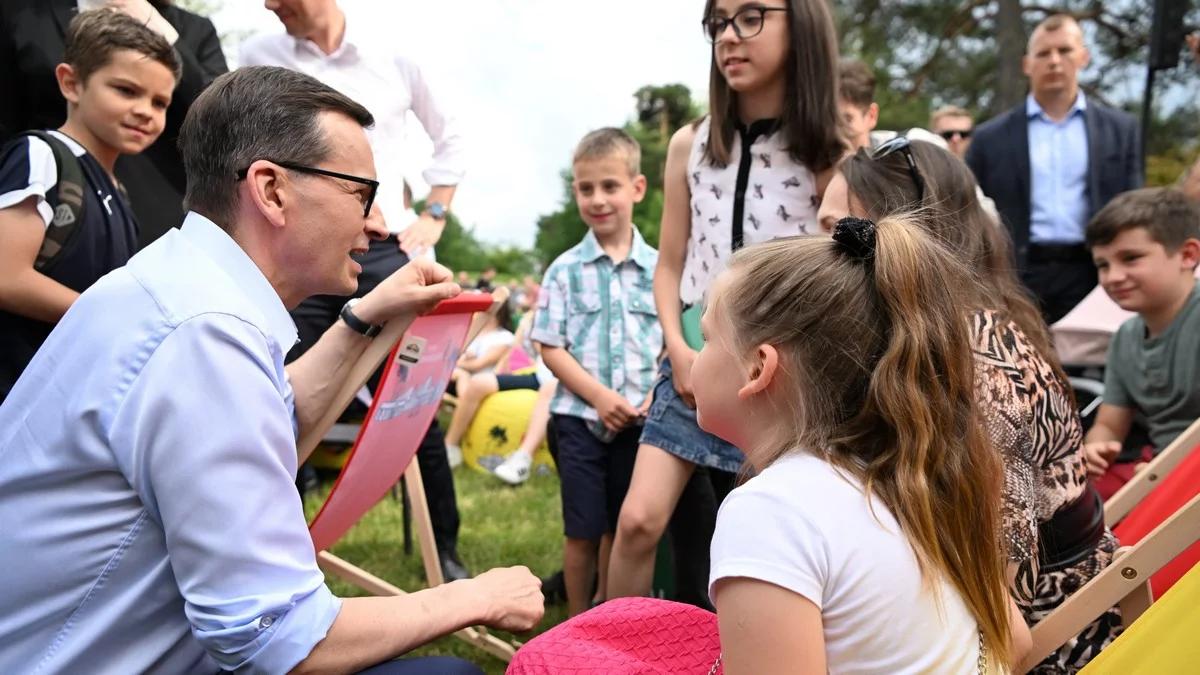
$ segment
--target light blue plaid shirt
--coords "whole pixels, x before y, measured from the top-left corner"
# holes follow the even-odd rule
[[[623,396],[635,406],[641,405],[653,388],[657,369],[657,360],[662,348],[662,333],[653,296],[652,283],[658,252],[648,245],[634,226],[632,248],[627,259],[616,265],[602,249],[591,231],[575,246],[562,254],[550,265],[544,276],[531,335],[533,340],[548,346],[564,348],[598,381]],[[563,386],[559,386],[551,405],[551,412],[596,421],[599,417],[589,403]]]

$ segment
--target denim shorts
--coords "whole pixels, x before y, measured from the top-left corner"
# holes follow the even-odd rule
[[[664,359],[661,365],[659,378],[654,389],[654,396],[640,440],[642,444],[654,446],[691,463],[733,473],[739,471],[745,459],[743,453],[733,445],[700,429],[696,420],[696,411],[686,405],[675,390],[672,381],[672,369],[668,359]]]

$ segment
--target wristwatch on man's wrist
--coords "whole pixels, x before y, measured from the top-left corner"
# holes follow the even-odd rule
[[[371,324],[361,319],[353,313],[353,308],[362,298],[351,298],[342,308],[339,315],[342,321],[352,330],[368,338],[373,338],[381,332],[384,327],[381,325]]]
[[[425,213],[429,214],[434,219],[440,221],[444,220],[446,218],[447,210],[446,206],[439,202],[430,202],[426,204]]]

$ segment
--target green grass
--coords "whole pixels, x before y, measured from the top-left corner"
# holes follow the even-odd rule
[[[539,576],[546,576],[561,568],[563,542],[558,479],[556,475],[535,475],[523,485],[513,489],[494,477],[460,466],[454,473],[461,523],[458,549],[463,562],[476,574],[494,567],[524,564]],[[402,509],[400,502],[389,496],[380,502],[330,550],[333,554],[405,590],[419,590],[426,585],[419,549],[414,537],[412,555],[404,555]],[[454,637],[447,637],[414,651],[411,655],[453,655],[472,661],[489,673],[504,673],[504,662]],[[566,611],[564,604],[547,608],[546,616],[533,633],[519,636],[522,641],[564,620]],[[332,482],[326,482],[321,490],[305,499],[306,514],[311,519],[327,495]],[[364,595],[360,589],[332,577],[326,577],[335,594],[345,597]]]

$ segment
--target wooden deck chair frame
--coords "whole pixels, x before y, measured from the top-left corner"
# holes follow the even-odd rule
[[[1106,501],[1104,507],[1106,524],[1111,528],[1126,516],[1184,460],[1200,443],[1200,419],[1197,419],[1169,445],[1150,462],[1134,475],[1132,479]]]
[[[303,462],[312,452],[359,390],[384,360],[408,327],[397,324],[385,326],[352,367],[329,408],[320,420],[302,434],[297,445],[299,461]],[[414,459],[404,473],[412,511],[412,517],[420,548],[428,585],[433,587],[444,583],[438,558],[429,511],[418,463]],[[372,594],[385,596],[404,595],[405,591],[326,551],[317,553],[317,561],[322,570]],[[503,640],[491,634],[483,627],[468,627],[453,633],[456,637],[505,661],[510,661],[520,644]],[[479,312],[473,318],[466,337],[467,344],[481,331],[489,314],[494,314],[508,298],[508,289],[501,288],[492,293],[493,303],[488,312]]]
[[[1153,603],[1149,582],[1153,575],[1200,539],[1200,495],[1197,495],[1134,546],[1120,549],[1112,564],[1072,595],[1059,607],[1032,628],[1033,646],[1018,672],[1026,672],[1083,630],[1089,624],[1110,608],[1119,604],[1124,625],[1130,625]]]

